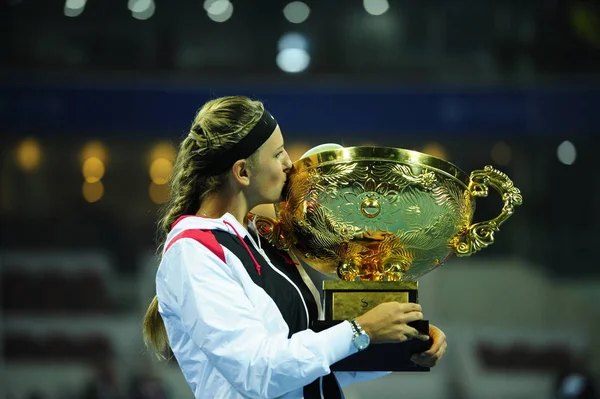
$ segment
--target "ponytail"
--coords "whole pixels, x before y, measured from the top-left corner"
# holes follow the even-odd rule
[[[158,310],[158,300],[156,296],[152,300],[143,319],[143,336],[144,342],[147,348],[152,350],[159,360],[166,360],[169,349],[169,345],[168,338],[164,324]]]

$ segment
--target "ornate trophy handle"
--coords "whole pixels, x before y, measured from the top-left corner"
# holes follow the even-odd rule
[[[513,214],[515,206],[522,204],[522,196],[519,189],[515,187],[513,182],[508,176],[489,165],[482,170],[477,170],[472,172],[470,178],[471,182],[468,188],[468,193],[473,197],[487,197],[488,193],[488,186],[493,187],[502,197],[504,204],[500,215],[491,220],[477,223],[470,225],[451,241],[451,246],[458,256],[468,256],[483,249],[494,243],[494,233],[499,230],[499,226],[507,220]],[[464,236],[464,240],[460,239]]]

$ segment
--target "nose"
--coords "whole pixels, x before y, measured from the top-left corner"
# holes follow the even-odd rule
[[[284,156],[284,157],[282,165],[285,173],[289,173],[292,170],[293,164],[286,150]]]

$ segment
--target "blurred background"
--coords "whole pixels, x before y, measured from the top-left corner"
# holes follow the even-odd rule
[[[197,109],[207,100],[221,95],[242,94],[263,100],[281,125],[292,160],[312,146],[330,141],[346,145],[376,144],[413,149],[448,159],[467,173],[491,164],[508,174],[523,193],[524,202],[496,236],[496,244],[469,258],[455,258],[420,280],[420,296],[426,317],[447,332],[449,347],[444,360],[428,374],[397,374],[346,388],[346,398],[504,399],[593,398],[600,376],[600,268],[595,253],[600,237],[600,180],[596,170],[600,144],[600,2],[596,0],[460,0],[454,1],[360,0],[294,1],[266,0],[2,0],[0,19],[0,244],[2,310],[0,314],[0,392],[6,399],[184,399],[193,397],[175,361],[157,364],[142,346],[141,319],[154,292],[156,212],[167,197],[169,177],[178,142],[184,137]],[[477,221],[497,216],[502,200],[494,193],[477,202]]]

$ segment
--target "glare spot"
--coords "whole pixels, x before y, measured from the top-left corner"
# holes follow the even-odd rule
[[[560,162],[566,165],[571,165],[575,162],[577,154],[576,153],[576,149],[574,145],[569,141],[564,141],[558,146],[557,151],[557,156]]]

